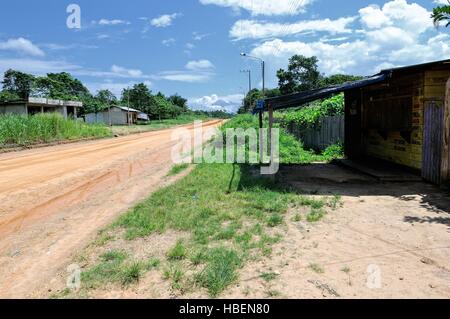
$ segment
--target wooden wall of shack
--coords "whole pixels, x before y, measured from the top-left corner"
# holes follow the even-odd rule
[[[394,70],[391,78],[388,83],[378,84],[359,89],[346,92],[346,152],[349,157],[361,157],[368,156],[385,160],[417,170],[422,170],[424,135],[424,107],[426,103],[433,101],[446,108],[450,107],[445,101],[446,95],[446,84],[450,76],[450,64],[445,64],[426,68]],[[449,140],[449,128],[445,127],[446,140]],[[450,159],[445,164],[447,170]],[[450,113],[447,108],[446,117]]]

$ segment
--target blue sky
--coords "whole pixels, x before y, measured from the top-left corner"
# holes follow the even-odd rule
[[[326,74],[343,73],[370,75],[384,68],[442,59],[450,57],[449,29],[434,27],[428,15],[437,2],[446,2],[446,0],[394,0],[390,1],[368,0],[155,0],[76,1],[46,0],[34,1],[16,0],[3,3],[0,13],[0,73],[12,68],[35,74],[66,71],[81,79],[93,92],[100,89],[109,89],[118,95],[123,88],[139,82],[146,82],[154,92],[161,91],[166,94],[178,93],[188,98],[192,108],[236,110],[248,85],[244,75],[238,72],[242,69],[251,69],[253,73],[253,86],[261,86],[260,68],[258,62],[239,57],[243,50],[266,60],[268,87],[276,86],[276,69],[286,66],[288,58],[294,54],[315,55],[319,57],[321,71]],[[81,29],[67,28],[67,6],[73,2],[81,7]]]

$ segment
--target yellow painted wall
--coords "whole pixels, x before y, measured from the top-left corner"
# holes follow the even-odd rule
[[[445,85],[450,76],[450,70],[445,71],[428,71],[419,76],[423,79],[415,81],[413,88],[413,107],[411,142],[410,144],[402,137],[398,131],[389,132],[388,137],[386,140],[375,130],[370,130],[366,135],[364,143],[366,154],[375,157],[416,169],[422,169],[422,163],[423,128],[424,120],[424,105],[426,101],[434,100],[442,102],[445,97]]]

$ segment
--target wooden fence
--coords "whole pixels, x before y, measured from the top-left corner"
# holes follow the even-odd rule
[[[343,114],[342,116],[326,117],[322,119],[316,129],[304,129],[295,124],[291,124],[288,131],[302,141],[303,145],[307,148],[318,150],[324,150],[329,146],[335,144],[339,142],[344,142],[345,132],[345,118]]]

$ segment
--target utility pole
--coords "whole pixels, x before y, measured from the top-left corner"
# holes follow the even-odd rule
[[[127,115],[128,119],[127,123],[128,121],[128,126],[130,126],[131,125],[130,120],[130,90],[128,90],[128,108],[127,112],[128,110]]]
[[[248,83],[249,87],[248,89],[248,93],[250,93],[252,89],[251,74],[251,70],[242,70],[239,72],[243,73],[247,73],[248,75]],[[244,97],[244,102],[243,100],[244,110],[245,108],[245,95]]]
[[[264,151],[263,142],[262,130],[263,128],[263,114],[264,110],[260,110],[259,115],[259,120],[260,132],[259,136],[260,154],[260,161],[262,164],[263,160]],[[246,53],[241,53],[241,56],[249,58],[260,61],[261,62],[262,72],[262,93],[264,99],[265,97],[265,62],[263,59],[249,55]],[[269,121],[269,130],[271,133],[272,124],[273,123]],[[271,109],[269,109],[269,113],[271,113]]]

